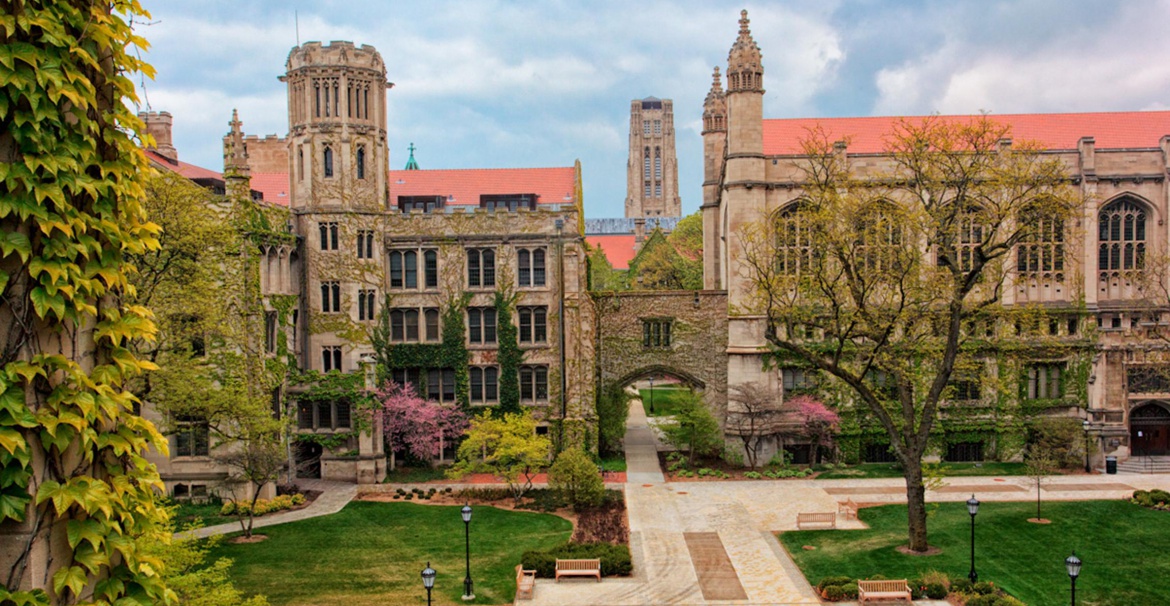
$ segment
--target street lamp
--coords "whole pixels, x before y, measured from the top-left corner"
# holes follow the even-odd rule
[[[973,494],[971,498],[966,503],[971,519],[971,538],[970,542],[971,550],[971,565],[969,575],[970,582],[973,584],[977,582],[977,573],[975,567],[975,518],[978,512],[980,503]]]
[[[1090,456],[1090,440],[1089,436],[1090,422],[1087,418],[1083,423],[1085,442],[1085,473],[1091,473]]]
[[[1072,606],[1075,606],[1076,602],[1075,593],[1076,581],[1079,575],[1082,564],[1081,560],[1076,556],[1074,551],[1065,561],[1067,572],[1071,582],[1071,602]]]
[[[466,565],[466,574],[464,582],[464,594],[461,598],[466,601],[474,600],[475,596],[473,592],[473,584],[470,573],[469,546],[469,528],[472,515],[472,509],[468,503],[461,510],[461,515],[465,525],[465,543]]]
[[[429,561],[428,562],[426,568],[421,573],[424,587],[427,592],[427,602],[428,606],[431,606],[431,594],[437,572],[431,567]]]
[[[654,385],[654,377],[652,376],[648,378],[650,389],[649,388],[650,395],[650,399],[649,403],[650,413],[653,417],[654,413],[654,393],[653,389]]]

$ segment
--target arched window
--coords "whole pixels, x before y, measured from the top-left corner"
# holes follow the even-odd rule
[[[942,242],[938,251],[938,265],[943,267],[954,266],[961,272],[968,272],[973,269],[975,257],[984,242],[985,229],[978,208],[967,208],[954,218],[953,226],[941,235]]]
[[[655,149],[654,168],[655,180],[662,180],[662,166],[661,153],[660,148],[656,147]]]
[[[1058,272],[1057,279],[1061,279],[1059,272],[1064,272],[1065,251],[1064,246],[1065,231],[1062,219],[1044,215],[1039,212],[1025,212],[1021,218],[1027,226],[1027,232],[1017,247],[1017,272],[1022,275],[1030,274],[1037,278],[1039,274],[1050,272]]]
[[[650,176],[651,165],[650,154],[650,148],[646,147],[644,150],[644,180],[648,181],[651,177]]]
[[[1147,214],[1145,208],[1134,200],[1126,198],[1110,203],[1099,212],[1099,251],[1098,264],[1100,272],[1106,272],[1142,269],[1144,265]]]
[[[324,177],[329,178],[333,177],[334,172],[333,159],[333,152],[331,147],[325,146],[323,154]]]
[[[356,153],[356,171],[358,179],[365,179],[365,158],[366,154],[364,146],[359,146]]]
[[[774,223],[776,242],[776,269],[778,273],[788,275],[797,275],[811,266],[813,249],[809,219],[802,201],[789,206],[776,215]]]
[[[853,252],[853,262],[857,271],[869,271],[893,269],[899,266],[902,240],[902,230],[896,218],[897,209],[891,204],[884,202],[877,202],[862,211],[856,221],[855,229],[857,234]]]

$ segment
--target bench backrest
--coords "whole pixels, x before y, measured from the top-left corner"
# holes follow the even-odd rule
[[[807,521],[834,521],[837,514],[829,512],[831,513],[798,513],[798,520]]]
[[[557,570],[585,570],[600,569],[600,559],[558,559],[555,564]]]
[[[904,579],[902,580],[857,580],[859,590],[863,590],[867,592],[886,592],[909,591],[908,581]]]

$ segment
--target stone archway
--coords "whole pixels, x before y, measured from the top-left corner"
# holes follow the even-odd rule
[[[1157,456],[1170,455],[1170,407],[1165,402],[1155,401],[1141,404],[1135,407],[1130,411],[1129,420],[1132,450],[1132,454],[1136,456]]]

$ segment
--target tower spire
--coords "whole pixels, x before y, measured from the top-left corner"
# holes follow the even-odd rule
[[[403,170],[420,170],[419,166],[415,159],[414,154],[415,149],[417,149],[411,141],[408,147],[409,154],[409,158]]]
[[[739,23],[739,31],[737,39],[729,51],[727,72],[728,82],[728,92],[749,91],[763,92],[762,83],[763,67],[761,61],[761,52],[751,34],[747,11],[743,9]]]
[[[233,109],[232,118],[229,124],[230,130],[224,137],[224,167],[223,171],[226,193],[229,197],[241,196],[246,198],[250,196],[250,167],[246,145],[242,128],[242,123],[239,119],[237,109]]]
[[[703,123],[703,132],[726,131],[726,100],[722,85],[722,79],[719,67],[715,66],[713,71],[711,87],[704,102]]]

